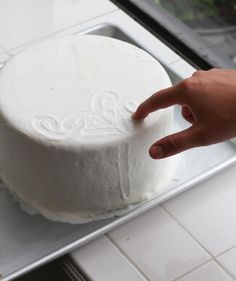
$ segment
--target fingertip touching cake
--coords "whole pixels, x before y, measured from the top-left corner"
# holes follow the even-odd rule
[[[101,36],[89,35],[81,35],[54,39],[37,44],[16,55],[1,69],[0,76],[0,160],[1,175],[8,187],[19,199],[50,219],[63,222],[80,223],[98,218],[155,196],[167,183],[174,171],[171,158],[157,161],[150,158],[147,151],[153,142],[169,133],[173,118],[173,108],[163,109],[151,115],[142,122],[132,122],[131,115],[142,101],[155,92],[171,85],[169,77],[161,65],[150,55],[137,47],[121,41]]]

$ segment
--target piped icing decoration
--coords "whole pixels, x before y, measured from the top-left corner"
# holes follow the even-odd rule
[[[133,124],[130,118],[131,113],[137,108],[138,102],[134,100],[128,100],[122,103],[121,95],[118,92],[107,89],[94,94],[90,102],[90,110],[79,110],[73,113],[70,113],[60,120],[55,116],[51,115],[45,116],[38,116],[31,120],[31,123],[34,129],[40,134],[50,138],[61,140],[69,138],[73,135],[81,137],[98,137],[122,134],[123,133],[128,133],[132,130]]]

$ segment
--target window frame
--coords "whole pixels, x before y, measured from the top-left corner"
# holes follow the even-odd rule
[[[205,41],[196,33],[186,25],[163,8],[154,3],[152,0],[111,0],[113,2],[131,16],[142,25],[171,48],[173,49],[181,56],[195,67],[202,69],[207,70],[213,67],[236,69],[236,65],[227,56],[212,50],[208,48]]]

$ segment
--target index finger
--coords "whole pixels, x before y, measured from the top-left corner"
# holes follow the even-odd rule
[[[170,87],[159,91],[154,94],[150,97],[140,104],[136,111],[136,112],[133,113],[132,118],[135,120],[141,120],[148,116],[151,112],[177,104],[183,104],[183,96],[180,91],[179,87],[175,86],[174,87]]]

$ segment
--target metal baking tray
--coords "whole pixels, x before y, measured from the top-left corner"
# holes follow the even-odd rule
[[[39,215],[30,215],[21,210],[17,202],[12,201],[9,195],[0,187],[0,281],[10,280],[38,266],[69,252],[125,222],[185,190],[213,175],[223,169],[233,164],[236,160],[236,146],[231,141],[203,148],[199,148],[188,151],[182,154],[185,161],[185,168],[177,175],[175,186],[169,191],[148,202],[143,204],[134,210],[123,216],[94,222],[81,225],[74,225],[52,222]],[[83,32],[92,34],[103,35],[123,40],[133,44],[138,45],[133,38],[115,26],[106,24],[95,27]],[[184,129],[187,125],[181,116],[179,107],[175,107],[175,130]],[[182,79],[169,67],[166,68],[174,84]]]

